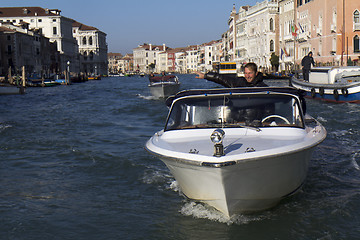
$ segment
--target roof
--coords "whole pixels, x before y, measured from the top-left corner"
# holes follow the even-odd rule
[[[73,27],[78,27],[80,31],[81,30],[83,31],[92,30],[98,30],[97,28],[83,24],[74,20],[73,20],[74,22],[72,24]]]
[[[57,9],[46,9],[39,7],[0,7],[0,17],[23,17],[42,16],[59,16],[61,11]]]
[[[0,32],[17,32],[15,30],[2,26],[0,26]]]

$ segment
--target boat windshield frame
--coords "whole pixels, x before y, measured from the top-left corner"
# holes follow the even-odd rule
[[[250,128],[258,130],[264,127],[286,127],[305,128],[304,115],[300,99],[295,95],[288,93],[263,93],[235,93],[206,95],[194,95],[181,97],[174,100],[172,104],[165,124],[164,131],[187,129],[216,128]]]

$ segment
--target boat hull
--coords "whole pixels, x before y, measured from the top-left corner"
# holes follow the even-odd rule
[[[329,102],[335,102],[342,103],[346,102],[353,103],[360,103],[360,83],[354,84],[318,84],[306,82],[298,79],[292,78],[290,84],[294,87],[306,91],[306,97]]]
[[[313,149],[308,149],[303,151],[280,156],[274,156],[269,158],[255,159],[251,161],[241,162],[232,165],[221,167],[199,166],[189,165],[181,161],[176,161],[165,158],[160,158],[170,170],[180,186],[181,190],[188,198],[201,201],[213,207],[230,217],[234,214],[265,210],[278,204],[283,198],[296,192],[301,186],[306,178],[310,158]]]
[[[0,86],[0,95],[12,95],[21,94],[25,93],[25,91],[24,87],[10,86]]]
[[[326,132],[324,128],[318,125],[317,127],[305,130],[299,129],[265,129],[259,132],[250,133],[245,130],[225,129],[227,137],[224,147],[226,155],[221,157],[214,157],[212,144],[208,138],[214,129],[210,129],[195,133],[196,130],[183,132],[180,137],[180,132],[173,131],[156,133],[147,143],[145,148],[165,163],[177,181],[182,191],[188,198],[203,202],[222,212],[225,216],[230,217],[234,214],[265,210],[274,206],[282,199],[296,192],[302,185],[306,178],[310,159],[315,146],[322,142],[326,136]],[[194,140],[185,142],[191,135]],[[248,153],[248,149],[257,149]]]
[[[158,83],[153,83],[149,84],[149,88],[151,95],[157,98],[165,98],[172,95],[176,94],[179,90],[180,86],[180,84],[175,82],[156,82]]]

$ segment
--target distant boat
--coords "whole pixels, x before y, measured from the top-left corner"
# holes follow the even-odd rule
[[[8,84],[0,84],[0,95],[7,95],[24,94],[25,92],[25,88],[23,87],[16,86]]]
[[[165,98],[175,94],[179,91],[180,85],[180,83],[177,76],[173,75],[166,75],[164,76],[149,76],[149,80],[150,82],[148,86],[152,95],[153,96],[157,98]]]
[[[290,85],[296,88],[304,90],[307,92],[307,97],[325,101],[330,102],[345,103],[343,102],[356,103],[360,103],[360,67],[350,66],[346,66],[342,67],[316,67],[311,70],[309,76],[309,82],[305,81],[301,78],[293,76],[290,80]]]
[[[88,80],[101,80],[101,76],[99,75],[95,75],[97,76],[88,76]]]

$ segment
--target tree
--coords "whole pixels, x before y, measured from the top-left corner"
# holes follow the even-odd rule
[[[279,63],[279,56],[274,53],[272,53],[270,60],[272,66],[272,70],[275,70],[276,73],[278,71]]]
[[[151,63],[150,65],[149,63],[149,68],[150,68],[152,72],[154,68],[155,70],[155,65],[156,67],[155,63]]]

